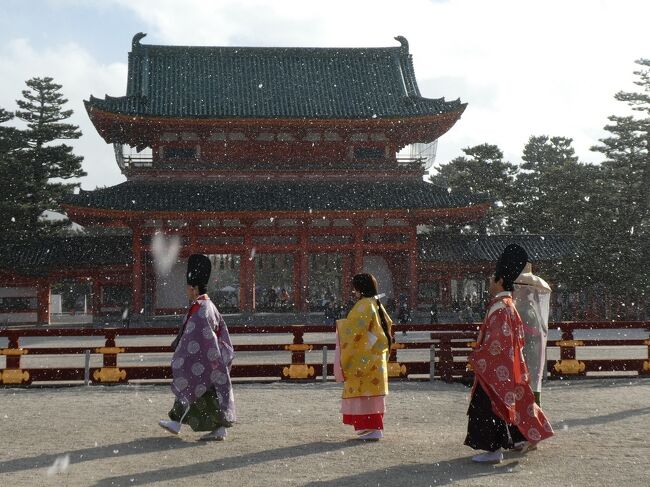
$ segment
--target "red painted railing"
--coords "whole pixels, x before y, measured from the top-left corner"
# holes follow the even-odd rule
[[[35,382],[82,381],[86,378],[92,383],[124,383],[135,380],[172,379],[169,365],[127,365],[118,362],[118,357],[124,354],[137,354],[142,355],[172,352],[170,346],[130,345],[117,345],[116,340],[129,337],[168,337],[170,343],[177,330],[173,328],[109,328],[91,329],[58,328],[54,329],[0,329],[0,337],[8,338],[8,347],[0,349],[0,356],[6,356],[6,365],[0,372],[0,385],[28,385]],[[564,322],[551,324],[552,329],[561,331],[561,339],[548,341],[548,348],[560,348],[559,360],[547,360],[547,366],[551,378],[585,376],[589,373],[627,372],[650,375],[650,338],[614,339],[595,338],[575,340],[574,333],[578,330],[641,330],[646,333],[650,327],[650,322]],[[389,363],[389,376],[396,378],[427,376],[435,369],[434,375],[446,381],[457,379],[471,380],[472,372],[467,367],[467,357],[474,345],[479,324],[394,325],[397,341],[392,348]],[[297,325],[267,326],[229,326],[230,335],[262,336],[270,334],[291,337],[283,343],[258,343],[236,344],[234,350],[242,352],[289,352],[276,363],[234,363],[232,377],[269,379],[308,380],[323,376],[323,363],[310,363],[306,361],[306,353],[334,347],[333,326]],[[25,367],[22,358],[26,356],[47,356],[50,360],[65,355],[102,355],[102,367]],[[21,347],[21,339],[32,337],[95,337],[104,339],[101,346],[50,347],[46,346]],[[602,346],[633,347],[647,347],[647,358],[624,358],[609,359],[576,357],[576,349],[596,350]],[[430,351],[434,362],[432,367],[431,360],[398,361],[398,352],[408,350]],[[419,341],[399,341],[402,332],[426,332],[427,339]],[[326,333],[328,340],[305,344],[305,334]],[[327,376],[333,376],[332,363],[326,363]]]

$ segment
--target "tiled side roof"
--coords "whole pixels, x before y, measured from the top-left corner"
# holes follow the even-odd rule
[[[50,269],[77,267],[82,268],[121,265],[129,265],[132,259],[131,250],[131,237],[117,236],[97,236],[79,235],[67,237],[47,237],[28,241],[6,242],[0,242],[0,268],[18,270],[27,274],[37,274]]]
[[[505,247],[512,243],[520,244],[527,252],[532,262],[560,259],[580,251],[577,240],[567,235],[454,235],[450,236],[432,235],[422,235],[418,237],[419,243],[420,257],[422,261],[443,262],[496,262]]]
[[[452,193],[424,181],[369,182],[347,181],[266,181],[154,182],[128,181],[112,187],[85,192],[70,196],[64,203],[71,206],[119,210],[146,211],[199,211],[222,212],[245,211],[325,211],[348,210],[457,208],[470,206],[482,202],[481,198]]]
[[[406,40],[400,37],[401,47],[375,48],[274,48],[165,46],[140,44],[136,35],[129,58],[127,91],[126,96],[100,99],[91,96],[87,106],[115,113],[160,117],[213,118],[373,118],[428,115],[460,111],[466,106],[458,101],[422,98],[418,88]]]
[[[80,268],[127,265],[131,265],[131,236],[96,236],[80,235],[72,237],[51,237],[25,242],[0,242],[0,269],[11,269],[27,275],[44,274],[53,269],[70,268]],[[577,251],[578,247],[573,237],[562,235],[515,235],[473,236],[455,235],[442,238],[419,235],[420,260],[433,261],[452,264],[457,263],[495,262],[505,246],[511,243],[517,243],[525,247],[533,261],[541,261],[562,258]]]

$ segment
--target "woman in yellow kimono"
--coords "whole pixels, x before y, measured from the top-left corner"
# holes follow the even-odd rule
[[[387,360],[391,342],[391,320],[378,298],[376,279],[370,274],[356,274],[353,279],[353,291],[358,299],[346,319],[337,320],[337,344],[334,368],[337,381],[344,382],[341,411],[344,423],[354,426],[360,440],[378,440],[383,437],[383,417],[385,410],[385,396],[388,392]]]

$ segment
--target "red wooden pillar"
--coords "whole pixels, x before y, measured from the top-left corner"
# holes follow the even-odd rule
[[[188,229],[187,240],[191,253],[195,252],[198,245],[198,237],[197,233],[198,229],[197,225],[191,220],[188,224]]]
[[[410,238],[410,249],[408,254],[409,284],[409,301],[411,309],[414,310],[417,308],[418,288],[418,279],[417,264],[418,258],[417,235],[417,231],[415,226],[413,226]]]
[[[140,314],[143,308],[144,299],[143,298],[143,251],[142,234],[139,226],[134,226],[132,229],[132,250],[133,256],[132,293],[131,306],[133,314]]]
[[[50,324],[50,283],[46,281],[39,281],[37,285],[37,322],[43,324]]]
[[[363,249],[355,249],[354,255],[353,270],[353,275],[355,275],[363,272]]]
[[[248,261],[249,257],[248,252],[244,251],[240,256],[240,265],[239,288],[239,308],[241,312],[249,312],[250,308],[248,305],[247,300],[248,278],[249,272],[248,268],[250,264]]]
[[[447,274],[442,276],[442,277],[439,281],[441,296],[441,304],[446,308],[450,307],[451,303],[451,277]]]
[[[240,311],[249,313],[254,311],[255,307],[255,262],[253,253],[252,236],[249,234],[244,236],[244,251],[240,256],[240,286],[239,301]]]
[[[342,269],[341,294],[340,298],[343,303],[347,303],[350,297],[351,293],[351,282],[352,278],[351,271],[351,258],[350,254],[346,253],[342,255]]]
[[[91,297],[91,313],[93,317],[101,315],[101,284],[96,278],[92,280]]]
[[[408,256],[409,254],[409,301],[411,309],[415,310],[417,306],[418,292],[418,284],[417,261],[417,250],[410,250]]]
[[[353,275],[363,272],[363,250],[364,244],[363,240],[364,236],[364,229],[365,223],[360,221],[355,221],[354,243],[353,266],[352,271]]]
[[[299,260],[299,290],[298,294],[300,300],[296,302],[297,309],[302,312],[309,312],[309,261],[308,244],[309,238],[306,226],[305,228],[301,229],[300,238],[300,246],[301,250],[298,254]],[[297,264],[294,260],[294,266]]]
[[[300,252],[293,252],[293,266],[292,271],[293,275],[292,294],[291,298],[293,302],[294,306],[297,311],[302,310],[302,303],[304,300],[302,294],[302,257]]]

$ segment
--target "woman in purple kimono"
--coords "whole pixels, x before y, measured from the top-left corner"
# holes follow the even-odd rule
[[[195,254],[189,257],[187,272],[187,295],[192,303],[177,337],[172,345],[175,349],[171,364],[173,379],[171,388],[176,397],[175,403],[169,414],[170,420],[160,420],[160,426],[173,434],[179,434],[182,424],[187,424],[195,431],[207,431],[201,440],[216,441],[224,440],[227,435],[226,428],[231,427],[236,418],[233,392],[230,377],[230,371],[234,355],[234,351],[225,322],[216,307],[208,297],[206,290],[211,271],[211,262],[205,255]]]

